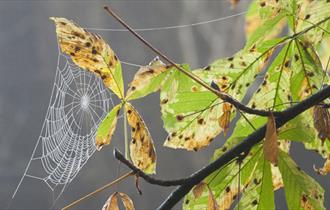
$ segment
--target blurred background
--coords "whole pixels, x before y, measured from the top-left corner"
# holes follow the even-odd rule
[[[220,18],[246,11],[250,1],[242,0],[235,9],[231,9],[230,2],[223,0],[164,0],[124,0],[118,1],[66,0],[0,0],[0,7],[0,163],[0,209],[6,208],[31,156],[34,147],[37,141],[46,114],[54,80],[57,65],[58,51],[54,23],[48,19],[52,16],[59,16],[71,19],[86,28],[122,28],[119,24],[104,11],[103,6],[109,4],[134,28],[148,28],[188,24]],[[192,68],[204,67],[217,58],[230,56],[244,46],[244,14],[233,18],[197,26],[175,29],[139,32],[152,44],[178,63],[189,63]],[[181,178],[189,175],[208,163],[214,149],[222,145],[223,141],[220,136],[207,148],[197,152],[189,152],[161,147],[167,135],[163,127],[160,116],[159,95],[155,93],[141,100],[133,101],[147,124],[155,142],[158,157],[157,170],[157,177],[165,179]],[[120,119],[111,145],[94,154],[52,208],[58,209],[116,178],[118,174],[119,163],[112,156],[114,146],[124,152],[122,119]],[[73,209],[101,209],[108,196],[115,191],[126,192],[134,201],[137,209],[155,209],[169,194],[175,188],[167,188],[151,185],[141,180],[142,197],[138,194],[132,177],[117,186],[105,191],[78,205]],[[146,65],[156,56],[128,32],[93,31],[102,36],[111,46],[121,60],[135,64]],[[49,209],[53,202],[52,192],[41,180],[25,178],[15,197],[11,202],[10,209]],[[297,164],[319,181],[326,190],[326,206],[330,207],[329,191],[330,187],[329,176],[323,177],[316,174],[312,169],[313,163],[321,167],[322,161],[317,154],[305,151],[302,145],[296,144],[290,149]],[[125,84],[131,81],[138,68],[124,64],[123,68]],[[283,191],[276,192],[277,209],[286,209]],[[119,175],[128,171],[125,166],[121,165]],[[181,204],[177,204],[176,209],[181,209]]]

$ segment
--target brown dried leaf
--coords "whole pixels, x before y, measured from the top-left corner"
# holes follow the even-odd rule
[[[265,137],[265,141],[263,147],[265,158],[266,159],[270,162],[275,165],[277,165],[278,149],[278,143],[276,127],[275,119],[272,112],[268,118],[268,119]]]
[[[231,113],[232,105],[229,103],[225,102],[222,107],[223,113],[219,119],[219,125],[222,129],[223,128],[224,135],[226,136],[227,132],[229,128]]]
[[[132,140],[130,144],[130,154],[133,164],[140,169],[146,173],[150,174],[155,173],[156,167],[156,155],[154,146],[153,141],[149,132],[143,120],[140,115],[137,111],[128,101],[125,105],[125,109],[128,122],[131,127],[131,136]]]
[[[208,197],[208,210],[219,210],[219,207],[217,203],[213,193],[212,194],[212,190],[208,187],[209,192]]]
[[[233,9],[235,9],[240,0],[230,0],[232,10]]]
[[[314,166],[314,170],[318,173],[325,176],[326,175],[330,172],[330,158],[329,156],[324,164],[323,168],[315,168]]]
[[[193,188],[193,192],[195,199],[198,199],[202,194],[205,188],[206,186],[207,188],[207,184],[203,182],[202,182],[198,184]]]
[[[104,205],[102,209],[103,210],[119,210],[117,195],[118,193],[116,192],[112,194],[108,199]]]
[[[124,193],[119,193],[119,194],[124,205],[126,209],[127,210],[133,210],[135,209],[134,206],[132,199],[126,194]]]
[[[328,110],[321,105],[316,105],[315,107],[314,105],[313,114],[314,126],[315,128],[318,132],[318,137],[323,141],[326,139],[330,140],[330,114]]]

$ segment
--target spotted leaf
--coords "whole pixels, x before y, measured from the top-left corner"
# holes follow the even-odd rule
[[[132,139],[130,145],[130,155],[134,165],[146,173],[155,173],[156,167],[156,155],[154,146],[153,141],[149,132],[145,124],[140,115],[137,111],[132,105],[127,102],[125,105],[125,110],[128,122],[131,128],[131,137]]]
[[[98,128],[96,136],[96,146],[99,151],[104,145],[106,145],[110,144],[111,138],[115,130],[117,122],[117,120],[121,106],[121,104],[119,104],[112,109],[103,120],[102,122]]]
[[[129,88],[126,95],[126,99],[128,100],[132,100],[138,98],[144,97],[144,96],[156,91],[159,90],[164,81],[165,81],[169,71],[167,71],[168,67],[158,59],[153,60],[148,66],[142,67],[138,70],[134,77],[132,82],[129,84]]]
[[[297,166],[294,162],[289,155],[281,151],[279,154],[279,158],[278,165],[283,178],[285,194],[288,207],[289,210],[304,209],[326,209],[323,205],[324,199],[324,189],[312,178],[305,173],[299,168]]]
[[[101,77],[105,85],[113,91],[119,98],[123,98],[123,91],[124,91],[121,65],[119,61],[113,51],[107,43],[98,35],[87,31],[79,26],[73,22],[65,18],[55,17],[50,18],[55,22],[56,26],[56,31],[61,51],[69,55],[73,61],[78,66],[94,73],[98,76]]]

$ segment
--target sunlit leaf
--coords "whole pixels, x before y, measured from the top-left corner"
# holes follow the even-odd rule
[[[129,84],[129,88],[126,95],[126,99],[128,100],[132,100],[134,99],[143,97],[147,95],[160,89],[161,85],[165,81],[169,71],[166,70],[169,68],[158,59],[157,59],[153,61],[147,66],[143,67],[142,67],[138,70],[134,77],[133,81]]]
[[[105,85],[113,91],[119,98],[123,98],[124,95],[123,90],[124,92],[122,73],[121,65],[115,54],[108,44],[98,35],[87,31],[71,21],[65,18],[55,17],[50,18],[55,22],[56,26],[56,31],[61,51],[69,55],[73,61],[78,66],[94,73],[98,76],[101,77]]]
[[[301,31],[316,24],[324,19],[329,17],[330,6],[330,2],[326,0],[310,1],[301,0],[297,1],[299,6],[299,10],[297,10],[296,17],[296,26],[295,26],[297,31]],[[316,44],[325,36],[329,36],[330,20],[326,22],[311,30],[307,33],[303,35],[304,42]]]
[[[161,98],[162,116],[165,128],[168,131],[169,135],[164,145],[174,148],[184,148],[188,150],[197,150],[206,146],[222,131],[227,131],[230,120],[235,116],[235,109],[233,109],[227,104],[227,108],[224,108],[224,103],[215,95],[198,84],[183,74],[173,69],[161,89]],[[264,58],[259,59],[260,53],[250,53],[238,52],[235,56],[225,59],[221,59],[217,60],[207,67],[202,70],[200,69],[191,71],[197,76],[209,84],[214,83],[219,87],[221,91],[226,92],[238,100],[242,99],[246,91],[251,84],[251,80],[259,73],[264,63]]]
[[[115,106],[106,116],[98,128],[96,135],[96,147],[99,151],[104,145],[106,145],[110,144],[111,139],[116,127],[117,121],[117,120],[121,106],[121,104]]]
[[[314,179],[310,177],[301,170],[294,162],[289,155],[283,152],[279,152],[279,159],[278,164],[281,172],[284,184],[286,199],[289,210],[306,209],[325,209],[323,205],[324,199],[324,190]]]
[[[269,161],[274,165],[278,164],[277,163],[278,149],[278,140],[276,126],[275,119],[272,113],[268,118],[267,126],[266,129],[265,140],[263,145],[263,149],[265,157],[265,159]]]
[[[269,162],[262,157],[254,172],[253,180],[247,187],[244,191],[243,195],[239,202],[239,209],[254,209],[261,210],[266,209],[270,210],[275,209],[274,194],[273,190],[272,175],[271,166]],[[238,207],[235,208],[238,209]]]
[[[137,111],[132,105],[127,102],[125,105],[125,110],[127,117],[127,121],[131,128],[131,137],[132,139],[130,145],[130,155],[134,165],[146,173],[150,174],[155,173],[156,167],[156,155],[154,146],[153,141],[149,132],[143,120],[140,115]]]

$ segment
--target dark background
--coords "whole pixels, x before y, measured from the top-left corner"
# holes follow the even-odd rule
[[[47,1],[30,0],[22,1],[14,0],[10,1],[0,0],[0,148],[0,209],[6,208],[30,158],[31,154],[40,132],[47,109],[54,79],[57,62],[57,45],[54,25],[48,18],[52,16],[61,16],[72,19],[84,27],[103,28],[121,28],[121,26],[102,9],[105,4],[110,4],[133,28],[142,28],[188,24],[226,16],[247,10],[249,1],[242,0],[235,10],[231,10],[230,5],[227,1],[188,0],[184,1],[175,0],[155,1],[94,1],[90,0],[72,1],[57,0]],[[189,28],[141,32],[144,37],[178,63],[188,62],[193,69],[205,66],[217,58],[230,56],[244,46],[244,16],[218,22]],[[167,135],[162,126],[158,94],[154,94],[134,103],[146,122],[154,139],[158,156],[157,176],[166,179],[180,178],[188,175],[207,164],[215,148],[219,147],[223,142],[220,137],[208,147],[198,152],[189,152],[164,148],[162,144]],[[116,178],[118,166],[112,155],[112,149],[117,146],[122,152],[124,148],[122,120],[120,120],[111,145],[96,153],[69,186],[57,203],[54,208],[60,208],[78,198]],[[155,209],[173,189],[153,186],[141,181],[142,196],[138,195],[132,178],[82,203],[73,209],[101,209],[108,196],[115,190],[125,192],[133,198],[137,209]],[[99,32],[109,43],[120,59],[136,64],[146,64],[156,56],[128,32]],[[52,203],[52,195],[48,188],[40,181],[26,178],[11,205],[15,209],[48,209]],[[313,172],[312,165],[322,166],[322,161],[317,154],[305,151],[302,145],[296,143],[291,150],[296,161],[305,170],[319,181],[326,190],[326,195],[329,195],[329,176],[322,177]],[[137,67],[122,65],[126,84],[132,79]],[[276,196],[277,209],[286,209],[283,192],[282,190]],[[326,206],[330,208],[330,199],[326,199]],[[121,166],[121,173],[127,170],[125,166]],[[182,207],[177,205],[177,210]]]

